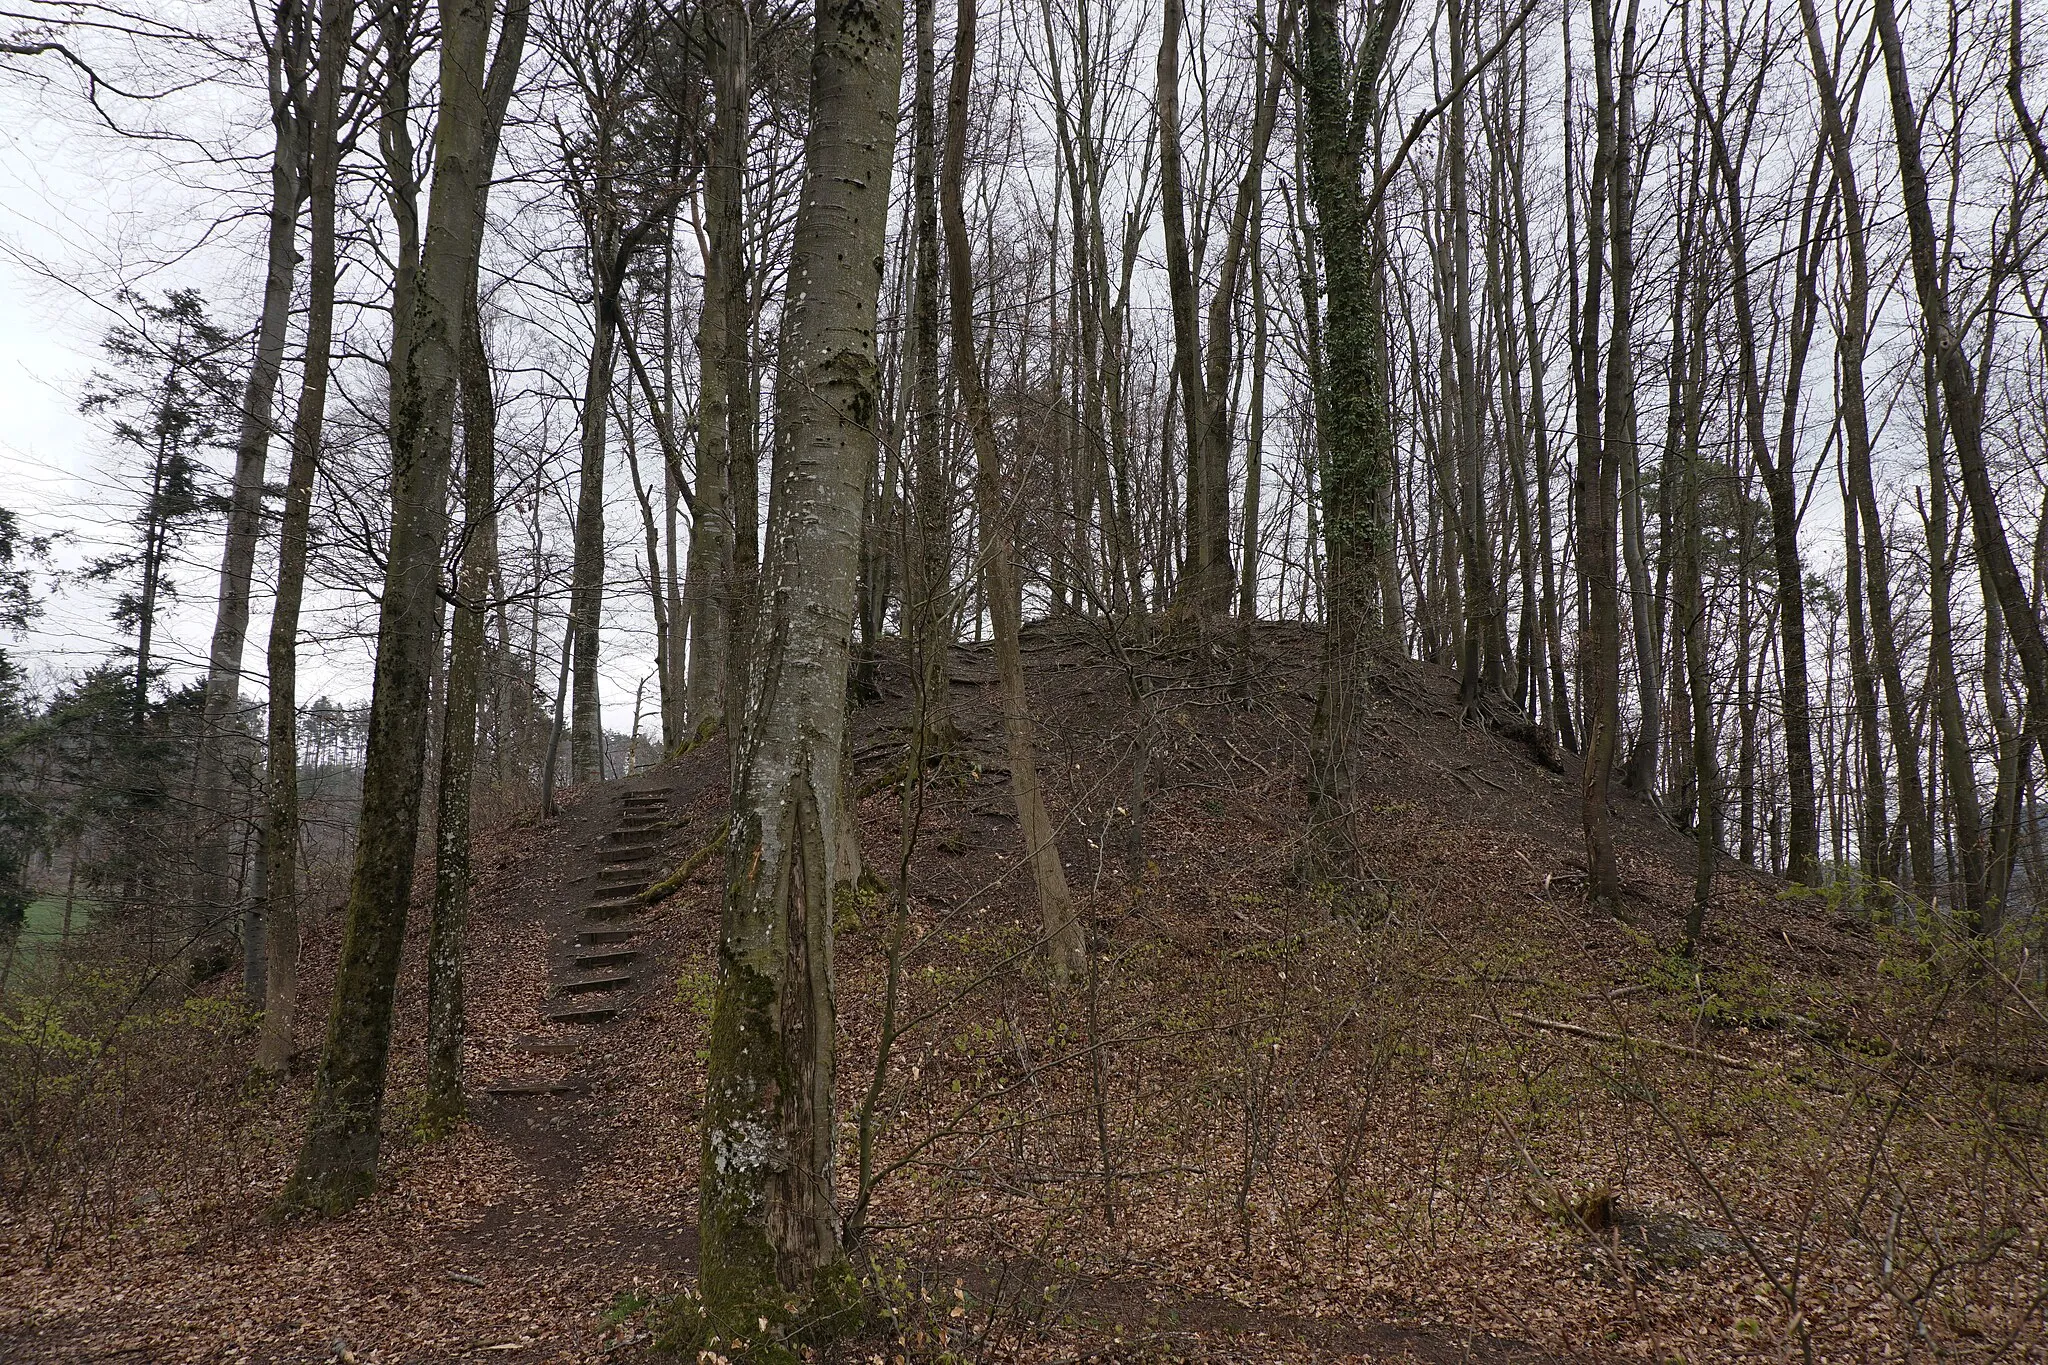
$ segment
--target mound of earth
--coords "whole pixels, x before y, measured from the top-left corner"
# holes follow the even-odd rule
[[[1966,1357],[2040,1350],[2042,1087],[2019,1081],[2041,1034],[1985,1032],[1996,1005],[1973,1009],[1836,902],[1732,867],[1721,877],[1699,963],[1671,956],[1691,893],[1692,843],[1645,802],[1616,798],[1624,916],[1586,905],[1574,762],[1461,718],[1449,674],[1411,661],[1382,666],[1359,816],[1375,889],[1362,897],[1293,881],[1316,641],[1303,627],[1260,626],[1252,660],[1132,652],[1081,621],[1026,632],[1040,768],[1092,956],[1085,978],[1057,986],[1037,967],[1035,899],[1018,839],[989,653],[963,646],[951,656],[952,751],[906,799],[899,779],[913,684],[902,660],[885,656],[855,717],[855,785],[869,882],[837,924],[842,1204],[866,1209],[859,1258],[877,1312],[840,1351],[846,1358],[1484,1361],[1733,1359],[1764,1351],[1869,1360],[1914,1340]],[[93,1221],[32,1201],[5,1213],[0,1351],[8,1360],[649,1360],[665,1306],[692,1283],[703,1049],[724,861],[707,850],[725,821],[726,746],[713,739],[655,770],[570,793],[559,819],[519,822],[480,841],[470,974],[473,1121],[439,1142],[412,1133],[424,1023],[421,923],[405,971],[383,1189],[351,1215],[323,1223],[270,1222],[305,1107],[306,1077],[238,1096],[194,1132],[191,1158]],[[322,1000],[336,926],[313,935],[304,1000]],[[696,858],[694,870],[652,907],[632,895]]]

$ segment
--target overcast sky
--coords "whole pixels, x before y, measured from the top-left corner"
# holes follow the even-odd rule
[[[79,580],[84,562],[118,544],[141,502],[98,420],[78,413],[78,400],[108,328],[124,318],[114,301],[123,285],[155,297],[172,288],[197,287],[220,325],[239,330],[251,327],[260,277],[262,154],[268,142],[261,97],[227,80],[190,88],[146,112],[198,138],[205,146],[133,142],[96,125],[81,97],[82,84],[54,60],[0,63],[0,422],[0,505],[18,513],[28,534],[58,537],[50,573],[38,576],[43,614],[9,650],[41,691],[133,644],[112,622],[110,589]],[[365,604],[320,592],[315,584],[307,602],[300,668],[300,699],[367,700],[371,657],[367,643],[355,637]],[[172,575],[181,594],[160,619],[155,652],[174,686],[201,673],[212,625],[220,549],[218,527],[190,538]],[[615,624],[607,611],[606,723],[623,731],[632,721],[635,683],[651,668],[651,651],[630,620]],[[259,558],[245,691],[259,693],[273,560]],[[255,154],[246,165],[223,164],[222,146]],[[270,478],[282,476],[282,442],[272,443]],[[224,480],[232,453],[219,450],[213,464]],[[289,372],[279,398],[293,392]]]

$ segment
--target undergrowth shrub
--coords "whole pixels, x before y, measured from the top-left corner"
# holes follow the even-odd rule
[[[248,1078],[247,1059],[255,1022],[239,1003],[209,995],[188,995],[175,975],[117,960],[76,964],[0,1001],[0,1187],[16,1206],[33,1201],[47,1212],[48,1255],[80,1232],[114,1229],[175,1200],[189,1211],[217,1197],[211,1192],[233,1187],[250,1154],[250,1122],[263,1097]]]

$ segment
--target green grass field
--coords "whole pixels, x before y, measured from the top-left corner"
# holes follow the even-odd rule
[[[19,941],[19,951],[25,955],[33,955],[55,948],[61,943],[65,928],[65,899],[62,895],[40,897],[27,907]],[[84,897],[74,897],[71,902],[70,931],[75,935],[85,929],[95,905]]]

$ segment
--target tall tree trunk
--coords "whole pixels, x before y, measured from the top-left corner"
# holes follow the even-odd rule
[[[1703,579],[1700,451],[1710,292],[1706,281],[1690,277],[1689,264],[1700,221],[1696,217],[1682,232],[1680,272],[1681,285],[1690,284],[1689,322],[1670,363],[1683,374],[1680,387],[1681,495],[1679,499],[1679,544],[1676,559],[1676,624],[1684,665],[1686,697],[1691,715],[1691,759],[1696,793],[1694,890],[1681,948],[1688,957],[1695,952],[1704,932],[1723,826],[1720,759],[1711,676],[1710,639]],[[1696,194],[1693,212],[1702,216]]]
[[[1466,98],[1462,93],[1449,101],[1445,146],[1449,327],[1452,364],[1445,371],[1445,381],[1453,391],[1443,406],[1455,437],[1454,462],[1457,470],[1463,617],[1459,667],[1461,704],[1467,715],[1477,715],[1481,697],[1501,692],[1501,643],[1504,619],[1494,565],[1485,486],[1484,407],[1474,333]],[[1449,0],[1446,19],[1449,27],[1450,74],[1454,89],[1463,89],[1468,74],[1471,21],[1462,0]]]
[[[1811,884],[1818,878],[1819,834],[1813,763],[1811,703],[1806,640],[1804,573],[1798,546],[1800,512],[1796,464],[1797,417],[1804,362],[1817,316],[1818,227],[1815,210],[1819,165],[1816,161],[1803,208],[1795,261],[1795,286],[1778,447],[1774,454],[1765,427],[1765,400],[1748,249],[1744,185],[1726,134],[1727,105],[1712,106],[1691,63],[1686,64],[1699,114],[1705,122],[1725,222],[1743,414],[1742,433],[1767,494],[1777,598],[1781,679],[1780,696],[1789,791],[1788,874],[1796,883]],[[1760,99],[1761,76],[1748,99]]]
[[[1919,745],[1902,674],[1881,511],[1875,497],[1864,364],[1868,343],[1870,285],[1865,221],[1840,94],[1813,0],[1801,0],[1802,20],[1821,105],[1822,127],[1843,212],[1843,231],[1850,273],[1837,338],[1840,373],[1840,405],[1844,426],[1846,475],[1859,516],[1864,590],[1869,606],[1871,643],[1886,710],[1899,777],[1896,787],[1915,893],[1923,898],[1931,894],[1933,878],[1932,833],[1923,793]]]
[[[1015,806],[1040,905],[1047,962],[1056,982],[1064,982],[1087,965],[1083,929],[1074,913],[1053,826],[1045,806],[1035,763],[1033,728],[1021,662],[1021,594],[999,456],[975,337],[973,265],[964,207],[966,130],[977,24],[976,0],[960,0],[939,187],[939,204],[946,249],[952,356],[975,460],[982,571],[991,625]]]
[[[203,692],[197,787],[203,830],[198,852],[199,899],[208,937],[223,927],[228,907],[230,846],[237,842],[230,811],[229,749],[241,747],[239,731],[230,735],[231,715],[239,701],[250,611],[251,579],[261,524],[264,472],[275,419],[275,395],[283,364],[297,260],[296,237],[299,210],[305,198],[307,111],[306,79],[311,35],[299,0],[285,0],[276,10],[270,55],[270,98],[275,142],[271,164],[265,276],[251,368],[243,390],[233,479],[217,589],[217,604]],[[264,906],[251,897],[242,923],[245,957],[254,958],[260,952]]]
[[[571,776],[577,784],[601,779],[604,743],[599,668],[606,551],[604,493],[608,440],[608,419],[614,374],[617,331],[615,309],[605,306],[601,299],[597,306],[583,398],[580,468],[570,591],[575,628],[570,715]],[[591,250],[598,272],[597,290],[601,297],[616,287],[606,273],[611,247],[610,232],[593,230]]]
[[[818,0],[803,188],[793,236],[782,382],[777,385],[775,484],[760,627],[757,699],[734,743],[739,757],[711,1033],[700,1191],[700,1281],[709,1330],[728,1341],[781,1327],[841,1293],[847,1278],[834,1209],[834,1032],[831,903],[851,632],[864,486],[874,462],[880,400],[875,334],[902,57],[900,4],[892,0]]]
[[[751,94],[750,15],[745,0],[723,0],[717,11],[713,83],[715,100],[714,151],[707,183],[707,208],[710,216],[706,300],[716,300],[715,322],[721,329],[716,352],[722,369],[720,387],[725,402],[725,492],[728,520],[720,546],[724,556],[718,578],[724,672],[721,688],[724,714],[731,720],[749,715],[760,566],[759,500],[750,296],[742,215]],[[729,750],[735,791],[741,778],[739,746],[735,742]]]
[[[290,1203],[322,1210],[346,1209],[374,1187],[395,988],[411,891],[420,814],[428,677],[431,670],[464,306],[479,257],[475,200],[491,169],[483,163],[485,58],[492,9],[486,0],[441,0],[440,110],[436,134],[431,201],[415,310],[399,360],[403,381],[393,434],[392,516],[355,859],[331,1012],[304,1140],[285,1196]]]
[[[1621,44],[1622,80],[1617,91],[1611,0],[1593,0],[1592,16],[1596,95],[1596,149],[1589,187],[1586,249],[1587,277],[1574,358],[1579,465],[1576,477],[1580,551],[1587,615],[1581,642],[1587,736],[1581,787],[1581,815],[1588,848],[1589,897],[1597,904],[1619,910],[1620,891],[1608,802],[1619,727],[1620,633],[1616,539],[1619,504],[1619,471],[1632,431],[1633,395],[1615,388],[1631,386],[1631,244],[1627,161],[1633,150],[1627,134],[1632,40]],[[1612,277],[1612,317],[1606,338],[1606,374],[1600,378],[1603,278]],[[1634,8],[1631,0],[1629,31],[1632,37]]]
[[[728,396],[726,392],[724,276],[732,267],[730,249],[721,238],[715,248],[707,237],[704,255],[705,285],[698,318],[699,386],[697,413],[697,511],[693,519],[689,559],[689,655],[686,712],[689,725],[700,733],[723,717],[727,604],[724,584],[732,531],[732,509],[728,493]],[[721,121],[731,119],[722,96],[714,109],[713,149],[705,173],[705,217],[715,226],[726,216],[722,197],[736,191],[737,171],[728,174],[721,162]]]
[[[477,271],[470,270],[464,293],[458,381],[464,460],[463,516],[464,538],[451,633],[437,791],[434,895],[428,945],[427,1121],[443,1127],[461,1118],[465,1009],[464,959],[471,892],[471,803],[485,630],[485,597],[493,577],[497,553],[496,483],[496,400],[482,326]],[[529,10],[528,0],[508,0],[485,88],[473,241],[480,245],[487,220],[491,173],[524,46]]]
[[[1354,883],[1366,874],[1356,830],[1356,770],[1368,701],[1369,652],[1379,631],[1379,574],[1382,540],[1391,533],[1383,509],[1393,473],[1383,302],[1376,275],[1382,264],[1367,252],[1368,214],[1361,173],[1361,148],[1377,122],[1377,87],[1401,14],[1400,0],[1373,5],[1355,63],[1346,61],[1341,0],[1308,0],[1300,117],[1308,130],[1311,193],[1316,208],[1318,250],[1327,300],[1317,400],[1321,529],[1325,551],[1324,642],[1308,765],[1308,825],[1297,871],[1308,882]]]
[[[291,439],[291,455],[281,519],[278,580],[267,642],[268,709],[262,852],[268,868],[264,877],[265,1001],[256,1064],[266,1072],[282,1072],[289,1064],[294,1041],[300,945],[296,881],[299,839],[296,648],[305,577],[312,498],[323,436],[325,406],[331,366],[337,267],[336,223],[341,87],[346,76],[354,18],[353,0],[323,0],[319,22],[316,77],[308,119],[307,185],[310,217],[305,356]]]
[[[918,680],[912,703],[916,748],[924,761],[947,753],[953,741],[948,657],[952,631],[952,476],[940,399],[938,354],[941,294],[936,91],[935,0],[916,0],[911,163],[912,262],[908,327],[902,362],[908,372],[906,477],[911,487],[906,522],[906,624],[911,661]]]
[[[1950,595],[1955,551],[1949,531],[1946,473],[1942,457],[1942,425],[1935,403],[1936,389],[1931,358],[1926,364],[1927,440],[1930,477],[1925,517],[1930,583],[1929,687],[1939,742],[1941,772],[1948,790],[1949,825],[1954,842],[1948,861],[1951,880],[1950,904],[1961,911],[1967,926],[1973,932],[1982,925],[1985,858],[1983,818],[1960,693]]]
[[[1913,100],[1894,0],[1874,0],[1873,21],[1880,39],[1889,87],[1914,279],[1963,486],[1974,546],[2021,664],[2026,686],[2028,723],[2034,743],[2048,748],[2048,627],[2033,607],[2009,545],[1986,461],[1982,432],[1982,396],[1949,307],[1939,268],[1939,249],[1930,205],[1918,117]]]
[[[1266,154],[1277,113],[1280,61],[1261,66],[1246,170],[1240,181],[1220,258],[1216,290],[1209,304],[1206,348],[1198,320],[1198,281],[1187,228],[1179,98],[1181,36],[1186,22],[1184,0],[1167,0],[1157,68],[1157,129],[1160,149],[1161,203],[1174,338],[1174,361],[1186,440],[1185,560],[1177,587],[1200,621],[1228,613],[1234,576],[1230,562],[1228,463],[1232,436],[1232,409],[1228,381],[1232,366],[1232,321],[1251,220],[1259,211]],[[1292,3],[1283,3],[1275,45],[1283,51],[1292,23]]]

